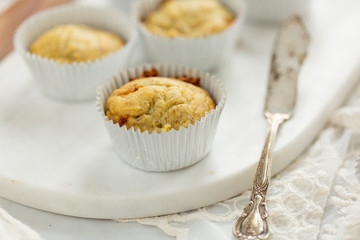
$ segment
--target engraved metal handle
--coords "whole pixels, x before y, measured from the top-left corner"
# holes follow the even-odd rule
[[[233,227],[233,235],[237,238],[243,240],[260,240],[267,239],[269,235],[269,232],[267,220],[268,214],[265,200],[268,187],[270,182],[273,148],[278,129],[281,123],[290,118],[290,114],[272,114],[267,112],[265,115],[267,117],[268,125],[266,140],[262,152],[258,165],[253,184],[252,192],[249,203],[248,203],[240,217]]]

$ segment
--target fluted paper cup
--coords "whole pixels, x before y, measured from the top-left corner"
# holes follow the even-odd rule
[[[121,160],[136,168],[147,171],[170,171],[183,168],[194,164],[204,158],[210,150],[215,134],[218,122],[224,105],[226,100],[226,94],[223,86],[216,77],[208,73],[177,65],[168,65],[160,64],[158,65],[144,65],[136,68],[121,72],[116,75],[97,90],[97,99],[96,103],[98,111],[104,121],[108,133],[113,143],[116,152]],[[200,78],[200,83],[202,88],[208,91],[216,104],[216,108],[208,113],[193,125],[191,124],[186,128],[182,127],[178,130],[172,129],[168,132],[164,131],[160,133],[153,131],[150,135],[148,131],[140,132],[139,128],[135,131],[133,127],[129,129],[125,126],[120,127],[118,123],[116,124],[105,115],[105,105],[108,98],[114,90],[119,88],[131,79],[138,78],[142,75],[144,71],[148,71],[156,68],[160,76],[167,77],[183,77],[181,76]]]
[[[96,94],[96,88],[100,85],[107,79],[122,69],[126,69],[126,65],[131,50],[137,39],[137,33],[135,25],[126,17],[119,12],[110,9],[89,7],[72,5],[66,5],[47,10],[35,15],[24,22],[17,31],[14,39],[15,49],[23,57],[33,74],[33,78],[44,94],[63,100],[86,100],[94,98]],[[32,43],[41,35],[48,30],[58,25],[64,24],[84,24],[93,27],[112,32],[120,36],[125,42],[125,46],[117,51],[94,61],[75,63],[62,63],[30,53],[29,49]]]
[[[133,17],[138,27],[149,57],[154,62],[164,62],[172,64],[177,64],[194,67],[198,69],[209,70],[218,67],[224,60],[228,59],[233,49],[234,49],[238,34],[242,27],[245,19],[246,11],[244,0],[218,0],[235,15],[235,20],[227,29],[220,33],[198,38],[174,38],[158,36],[150,32],[145,26],[142,21],[148,14],[158,8],[158,7],[164,0],[142,0],[137,3],[133,10]]]

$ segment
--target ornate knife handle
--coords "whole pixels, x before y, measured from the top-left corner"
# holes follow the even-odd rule
[[[267,135],[255,176],[253,184],[252,192],[249,203],[247,205],[244,209],[242,214],[233,227],[233,235],[237,238],[243,240],[260,240],[267,239],[269,235],[269,232],[267,220],[268,214],[265,200],[268,187],[270,182],[273,148],[279,125],[291,117],[287,114],[275,114],[265,113],[268,123]]]

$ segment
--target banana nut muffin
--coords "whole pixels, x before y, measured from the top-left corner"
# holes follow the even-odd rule
[[[194,124],[202,118],[205,114],[215,108],[215,103],[206,90],[189,83],[171,78],[159,77],[149,77],[136,79],[124,85],[120,88],[115,90],[107,100],[105,107],[105,113],[107,117],[115,123],[119,123],[121,127],[125,125],[128,129],[132,127],[138,129],[142,132],[147,130],[151,134],[154,130],[159,133],[164,130],[169,132],[171,128],[178,130],[182,126],[186,128],[190,124]]]
[[[206,36],[222,32],[230,26],[234,20],[232,13],[223,6],[217,0],[167,0],[162,3],[158,9],[152,12],[145,18],[144,23],[147,29],[154,34],[164,37],[199,37]]]
[[[83,25],[69,24],[57,26],[47,31],[41,36],[31,45],[30,50],[31,53],[57,61],[61,63],[85,62],[89,61],[93,61],[107,55],[120,49],[123,47],[124,43],[120,37],[112,33],[104,31]]]

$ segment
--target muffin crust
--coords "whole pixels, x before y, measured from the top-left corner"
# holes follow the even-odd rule
[[[150,32],[163,37],[190,37],[188,38],[206,36],[222,32],[231,25],[234,20],[234,16],[223,6],[216,0],[167,0],[162,3],[158,9],[148,15],[144,21],[145,26]]]
[[[105,113],[107,117],[115,123],[119,123],[121,127],[125,125],[127,129],[134,127],[135,130],[140,129],[141,133],[147,130],[151,134],[154,130],[159,133],[164,130],[168,132],[173,128],[177,130],[182,126],[187,128],[189,124],[194,124],[202,118],[205,114],[215,108],[215,103],[207,92],[203,89],[186,82],[174,79],[162,77],[149,77],[136,79],[124,85],[120,88],[114,91],[108,99],[105,108]]]
[[[112,33],[104,31],[83,25],[68,24],[54,27],[46,32],[41,36],[31,45],[30,50],[31,53],[57,61],[61,63],[85,62],[89,61],[93,61],[107,55],[120,49],[123,47],[124,43],[120,37]]]

